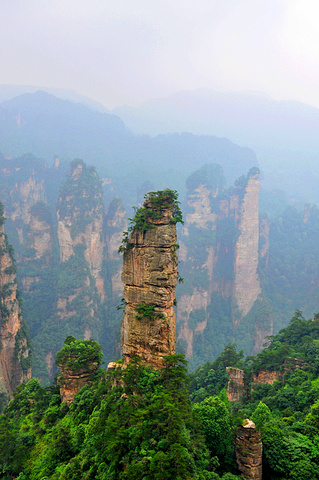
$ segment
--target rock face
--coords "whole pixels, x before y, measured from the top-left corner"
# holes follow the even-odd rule
[[[244,394],[245,389],[244,378],[244,371],[240,369],[232,367],[226,367],[227,374],[229,375],[229,381],[227,387],[227,396],[230,401],[240,401]]]
[[[234,278],[232,296],[232,306],[240,311],[240,316],[243,317],[249,313],[253,305],[261,292],[260,281],[257,271],[258,263],[259,229],[258,204],[260,179],[259,181],[259,171],[256,170],[248,175],[247,183],[244,192],[243,199],[240,206],[238,227],[239,233],[235,248],[234,263]],[[235,323],[240,320],[234,316],[233,317]]]
[[[112,298],[122,295],[123,289],[123,284],[121,280],[121,268],[122,270],[121,260],[118,253],[118,250],[121,244],[123,232],[127,230],[126,212],[122,202],[118,197],[112,200],[105,218],[105,253],[104,257],[107,263],[108,269],[108,273],[110,278]]]
[[[68,181],[64,184],[58,203],[57,215],[58,221],[58,237],[60,249],[60,263],[67,262],[74,253],[74,247],[77,245],[83,245],[85,258],[89,266],[91,275],[94,279],[97,290],[103,301],[105,297],[104,280],[101,273],[102,267],[104,243],[103,242],[103,205],[101,185],[94,167],[88,168],[81,159],[72,161],[72,171],[71,176]]]
[[[53,266],[53,224],[51,215],[45,203],[39,201],[31,206],[29,209],[28,221],[24,243],[25,247],[23,254],[20,258],[18,264],[23,292],[28,293],[34,291],[38,282],[42,281],[42,275]]]
[[[60,252],[60,260],[58,288],[57,310],[58,316],[62,319],[75,319],[76,315],[82,315],[82,325],[78,333],[83,338],[98,338],[99,322],[98,313],[99,305],[105,298],[104,279],[102,275],[102,266],[104,250],[103,233],[103,216],[104,212],[102,196],[101,183],[94,168],[87,167],[82,160],[74,160],[71,164],[71,175],[62,187],[59,198],[57,212],[58,225],[57,229]]]
[[[135,227],[128,239],[128,244],[124,251],[122,280],[125,285],[124,290],[124,297],[126,304],[121,329],[121,340],[124,363],[128,363],[132,358],[137,356],[144,362],[157,368],[161,368],[163,355],[175,354],[175,313],[173,307],[177,280],[176,227],[172,220],[174,205],[174,200],[164,195],[160,205],[153,203],[151,195],[144,203],[143,210],[146,216],[147,228],[145,232]]]
[[[273,371],[261,371],[257,373],[259,374],[253,374],[253,377],[251,385],[251,390],[255,390],[254,389],[257,385],[264,384],[268,384],[272,385],[275,381],[283,377],[283,372]]]
[[[28,248],[35,250],[34,259],[38,260],[43,258],[46,264],[48,264],[52,255],[53,251],[53,240],[52,223],[50,218],[45,216],[47,212],[45,204],[37,203],[31,209],[31,215],[29,225],[30,229],[27,235],[28,237]]]
[[[259,225],[258,208],[259,186],[259,171],[256,167],[249,171],[247,176],[241,178],[227,192],[222,171],[218,165],[206,165],[188,179],[187,215],[181,238],[181,273],[185,280],[184,286],[179,287],[177,318],[179,329],[179,339],[184,343],[187,357],[191,359],[194,353],[199,352],[200,362],[209,361],[220,353],[219,349],[228,342],[237,341],[236,334],[245,318],[250,313],[253,318],[249,319],[251,332],[255,331],[255,335],[251,334],[251,348],[246,353],[254,353],[260,350],[266,335],[272,334],[272,325],[270,316],[261,320],[260,309],[256,302],[262,303],[260,279],[257,271],[259,259]],[[225,330],[221,334],[223,339],[205,359],[201,358],[202,352],[214,348],[208,345],[207,331],[214,332],[215,340],[219,330],[227,317],[232,325],[228,325],[229,338],[225,340]],[[201,347],[193,348],[202,334]],[[263,235],[267,235],[267,226],[264,224]],[[238,337],[244,337],[242,331]],[[263,254],[268,254],[264,247]]]
[[[246,418],[244,425],[238,428],[236,434],[235,441],[236,459],[239,471],[243,474],[244,478],[254,480],[262,480],[262,445],[261,434],[257,431],[253,422]]]
[[[91,386],[96,377],[97,372],[102,358],[101,346],[97,344],[94,340],[78,340],[69,334],[65,339],[63,348],[57,352],[56,358],[61,374],[58,375],[57,380],[60,387],[60,393],[62,402],[66,402],[70,404],[79,390],[85,385]]]
[[[25,181],[20,183],[16,183],[10,192],[11,202],[11,211],[10,218],[14,221],[21,219],[24,224],[30,224],[31,214],[30,207],[38,202],[45,202],[45,193],[44,180],[37,177],[34,170],[30,170],[30,177]],[[22,234],[22,229],[21,231],[21,243],[24,243],[25,239]]]
[[[98,363],[92,363],[89,368],[84,368],[76,370],[68,369],[63,365],[59,364],[59,368],[63,374],[58,377],[58,382],[60,389],[61,401],[65,402],[69,405],[73,401],[76,394],[83,386],[87,385],[91,386],[93,381],[92,376],[98,368]]]
[[[10,397],[17,385],[31,378],[31,371],[29,357],[30,350],[27,339],[25,326],[22,318],[20,305],[17,296],[17,283],[12,254],[12,248],[8,243],[4,231],[3,207],[0,203],[0,393],[3,393]]]

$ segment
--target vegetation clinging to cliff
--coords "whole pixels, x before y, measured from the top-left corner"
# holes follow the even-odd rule
[[[135,214],[133,218],[129,218],[129,226],[127,231],[123,233],[123,239],[118,251],[121,253],[125,251],[129,246],[129,235],[136,229],[142,232],[145,232],[155,226],[154,222],[162,217],[163,211],[168,210],[172,211],[172,216],[170,218],[170,223],[175,224],[180,222],[180,223],[184,224],[179,200],[178,202],[178,194],[176,190],[165,189],[165,190],[147,193],[144,197],[145,200],[143,206],[139,208],[133,207],[135,211]]]
[[[143,303],[138,304],[135,308],[135,309],[137,313],[134,317],[138,320],[141,320],[145,317],[152,321],[157,317],[160,318],[164,320],[165,318],[164,314],[160,312],[155,312],[156,305],[152,304],[148,304],[143,302]]]
[[[72,233],[74,238],[79,232],[84,232],[87,224],[93,221],[93,215],[102,210],[102,190],[101,183],[94,167],[89,167],[81,160],[76,159],[71,162],[72,174],[60,189],[60,196],[58,206],[59,216],[63,219],[69,216],[73,216],[75,221],[72,223],[73,229]],[[74,176],[77,167],[79,170],[78,174]]]
[[[0,225],[1,227],[4,223],[6,219],[5,220],[4,213],[4,207],[2,203],[0,201]]]

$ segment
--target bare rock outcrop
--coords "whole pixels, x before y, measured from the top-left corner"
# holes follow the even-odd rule
[[[173,307],[175,299],[175,289],[177,281],[177,263],[176,228],[175,224],[178,219],[174,217],[176,194],[169,190],[162,192],[150,193],[145,200],[144,205],[136,214],[135,219],[140,220],[140,214],[143,222],[137,221],[132,227],[132,231],[127,240],[127,244],[124,250],[122,280],[125,285],[124,290],[124,297],[126,304],[121,329],[121,340],[124,364],[129,362],[133,357],[138,357],[144,362],[157,368],[162,366],[163,356],[175,353],[175,313]]]
[[[98,367],[98,363],[93,363],[88,367],[84,367],[80,369],[76,370],[67,368],[63,365],[59,363],[59,367],[62,373],[58,378],[58,382],[60,389],[61,401],[65,402],[69,405],[73,401],[75,396],[78,392],[83,386],[87,385],[91,386],[93,382],[92,377]]]
[[[61,401],[69,404],[73,401],[76,394],[83,386],[87,385],[91,386],[96,377],[96,373],[100,365],[102,356],[101,347],[93,340],[78,340],[69,334],[65,339],[63,348],[57,352],[56,361],[61,372],[58,376],[57,380],[60,388]]]
[[[52,255],[53,251],[53,238],[52,225],[51,218],[46,218],[45,215],[47,212],[45,204],[37,203],[31,209],[31,215],[29,225],[30,229],[27,235],[28,237],[28,248],[35,250],[34,257],[35,260],[44,259],[45,263],[48,264]]]
[[[266,370],[262,370],[257,373],[253,373],[253,376],[251,384],[251,390],[255,390],[254,389],[257,385],[266,384],[272,385],[274,382],[282,378],[283,376],[283,372]]]
[[[243,474],[244,478],[248,480],[262,480],[262,441],[260,432],[256,430],[254,423],[248,419],[244,420],[244,425],[239,427],[236,432],[235,443],[236,459],[239,471]]]
[[[3,207],[0,203],[0,392],[6,394],[9,398],[17,385],[31,378],[31,371],[29,359],[30,348],[28,343],[25,326],[23,322],[20,305],[17,292],[17,283],[14,263],[12,253],[12,248],[8,243],[4,231]]]
[[[210,222],[215,223],[217,217],[216,213],[212,211],[211,204],[211,198],[216,198],[218,192],[217,188],[213,193],[207,185],[200,183],[194,190],[189,193],[188,198],[188,204],[194,212],[187,214],[186,219],[185,226],[183,230],[184,235],[188,236],[188,230],[189,226],[194,224],[198,228],[207,228],[207,223]]]
[[[258,202],[260,181],[259,178],[259,170],[258,169],[249,172],[244,194],[240,209],[240,217],[238,226],[239,234],[235,249],[234,266],[234,277],[232,299],[232,305],[240,312],[240,316],[243,317],[248,314],[261,292],[260,279],[257,271],[258,263],[259,232]],[[234,314],[233,319],[234,323],[240,320]]]
[[[240,401],[244,394],[245,388],[245,384],[244,382],[245,378],[244,371],[240,369],[233,367],[226,367],[227,374],[229,375],[229,381],[227,386],[227,390],[226,390],[229,401]]]
[[[50,211],[44,202],[40,201],[31,206],[29,210],[29,222],[26,230],[25,247],[23,258],[20,258],[19,264],[22,287],[24,293],[28,293],[33,291],[36,284],[41,281],[41,278],[45,271],[51,268],[53,264],[53,224]],[[31,269],[33,275],[29,275]]]

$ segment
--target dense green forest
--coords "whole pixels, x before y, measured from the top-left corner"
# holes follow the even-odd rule
[[[242,351],[238,352],[235,345],[228,345],[215,361],[204,364],[188,377],[184,358],[180,355],[165,357],[165,367],[160,371],[141,365],[137,358],[126,369],[121,369],[121,361],[107,373],[101,368],[93,371],[90,384],[83,387],[69,406],[61,400],[57,382],[44,389],[35,378],[18,387],[13,398],[0,418],[1,451],[0,456],[1,479],[102,479],[106,480],[131,479],[188,479],[233,480],[241,478],[236,468],[234,448],[234,433],[244,418],[251,418],[261,432],[263,445],[263,476],[268,479],[313,480],[319,477],[318,461],[319,457],[319,315],[306,321],[299,310],[288,326],[270,339],[267,347],[258,355],[244,358]],[[69,336],[58,354],[58,363],[68,362],[68,368],[82,368],[101,359],[100,348],[94,341],[81,341]],[[245,389],[241,402],[229,402],[226,393],[228,378],[225,366],[234,366],[245,371]],[[276,372],[277,380],[272,384],[252,384],[253,376],[262,371]]]

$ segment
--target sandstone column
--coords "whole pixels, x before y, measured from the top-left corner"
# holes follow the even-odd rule
[[[0,393],[3,393],[10,397],[17,386],[21,383],[31,378],[31,371],[29,357],[30,349],[27,337],[26,328],[22,318],[21,309],[17,292],[17,281],[12,248],[8,243],[4,231],[3,205],[0,202]]]
[[[124,361],[125,365],[134,357],[138,357],[145,363],[160,369],[163,363],[162,356],[175,353],[175,313],[173,308],[177,278],[177,268],[176,221],[180,221],[173,217],[177,192],[168,191],[149,193],[142,208],[138,210],[133,222],[130,235],[124,250],[122,280],[125,285],[124,290],[124,297],[126,304],[121,329],[121,341]]]
[[[256,430],[254,423],[248,419],[246,419],[244,425],[237,429],[235,441],[236,457],[238,468],[246,479],[257,480],[262,480],[262,441],[260,432]]]

